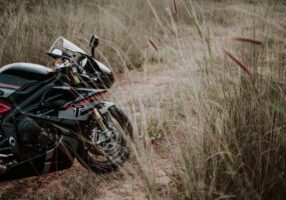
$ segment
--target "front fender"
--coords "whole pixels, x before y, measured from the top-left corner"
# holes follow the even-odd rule
[[[103,104],[102,108],[99,109],[100,114],[102,114],[102,115],[108,112],[109,108],[112,108],[110,107],[115,106],[115,104],[111,102],[107,102],[103,101],[101,103],[102,106]]]

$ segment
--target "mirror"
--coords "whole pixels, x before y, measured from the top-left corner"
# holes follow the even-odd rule
[[[63,52],[61,50],[57,49],[53,49],[51,53],[55,55],[62,56]]]
[[[95,51],[95,49],[99,44],[99,40],[97,36],[96,35],[92,35],[92,37],[91,37],[89,46],[91,47],[91,53],[94,58]]]
[[[47,53],[48,55],[55,59],[61,58],[64,59],[70,59],[70,56],[66,53],[59,49],[56,48],[51,51],[52,52]]]

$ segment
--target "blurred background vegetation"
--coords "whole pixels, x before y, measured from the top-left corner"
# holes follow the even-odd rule
[[[157,28],[156,18],[150,17],[152,14],[149,8],[147,1],[136,1],[124,0],[120,1],[102,0],[94,0],[96,1],[85,0],[79,1],[75,0],[59,1],[53,0],[49,1],[43,0],[26,0],[22,1],[18,0],[10,1],[1,0],[0,5],[1,16],[0,25],[1,23],[0,35],[2,50],[0,60],[1,65],[17,61],[25,61],[46,64],[48,59],[43,53],[47,51],[55,39],[59,36],[63,36],[84,48],[88,45],[88,41],[92,34],[97,34],[100,38],[99,57],[112,66],[117,71],[122,71],[125,69],[140,68],[146,60],[157,60],[151,55],[146,55],[145,51],[149,37],[158,35],[161,30]],[[167,1],[157,1],[153,6],[163,8],[168,6]],[[161,14],[166,14],[164,8]]]

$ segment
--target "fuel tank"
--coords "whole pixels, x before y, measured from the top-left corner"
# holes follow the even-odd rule
[[[13,63],[4,66],[0,68],[0,74],[7,74],[9,75],[22,77],[25,79],[30,79],[28,78],[40,80],[48,75],[53,72],[53,69],[46,67],[42,65],[29,63]]]
[[[45,80],[49,78],[53,75],[53,69],[41,65],[29,63],[13,63],[4,66],[0,68],[0,96],[8,96],[16,90],[23,86],[25,84],[32,82],[36,82]]]

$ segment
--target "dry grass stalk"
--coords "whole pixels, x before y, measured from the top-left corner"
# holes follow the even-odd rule
[[[231,39],[242,42],[246,42],[257,45],[262,45],[263,44],[262,41],[257,40],[249,38],[235,37]]]
[[[149,39],[148,40],[148,41],[153,48],[157,51],[159,51],[158,47],[157,46],[153,40]]]
[[[226,55],[232,60],[240,67],[241,67],[241,68],[247,75],[252,76],[252,73],[247,66],[240,61],[239,62],[238,58],[236,58],[233,54],[226,50],[223,50]]]

